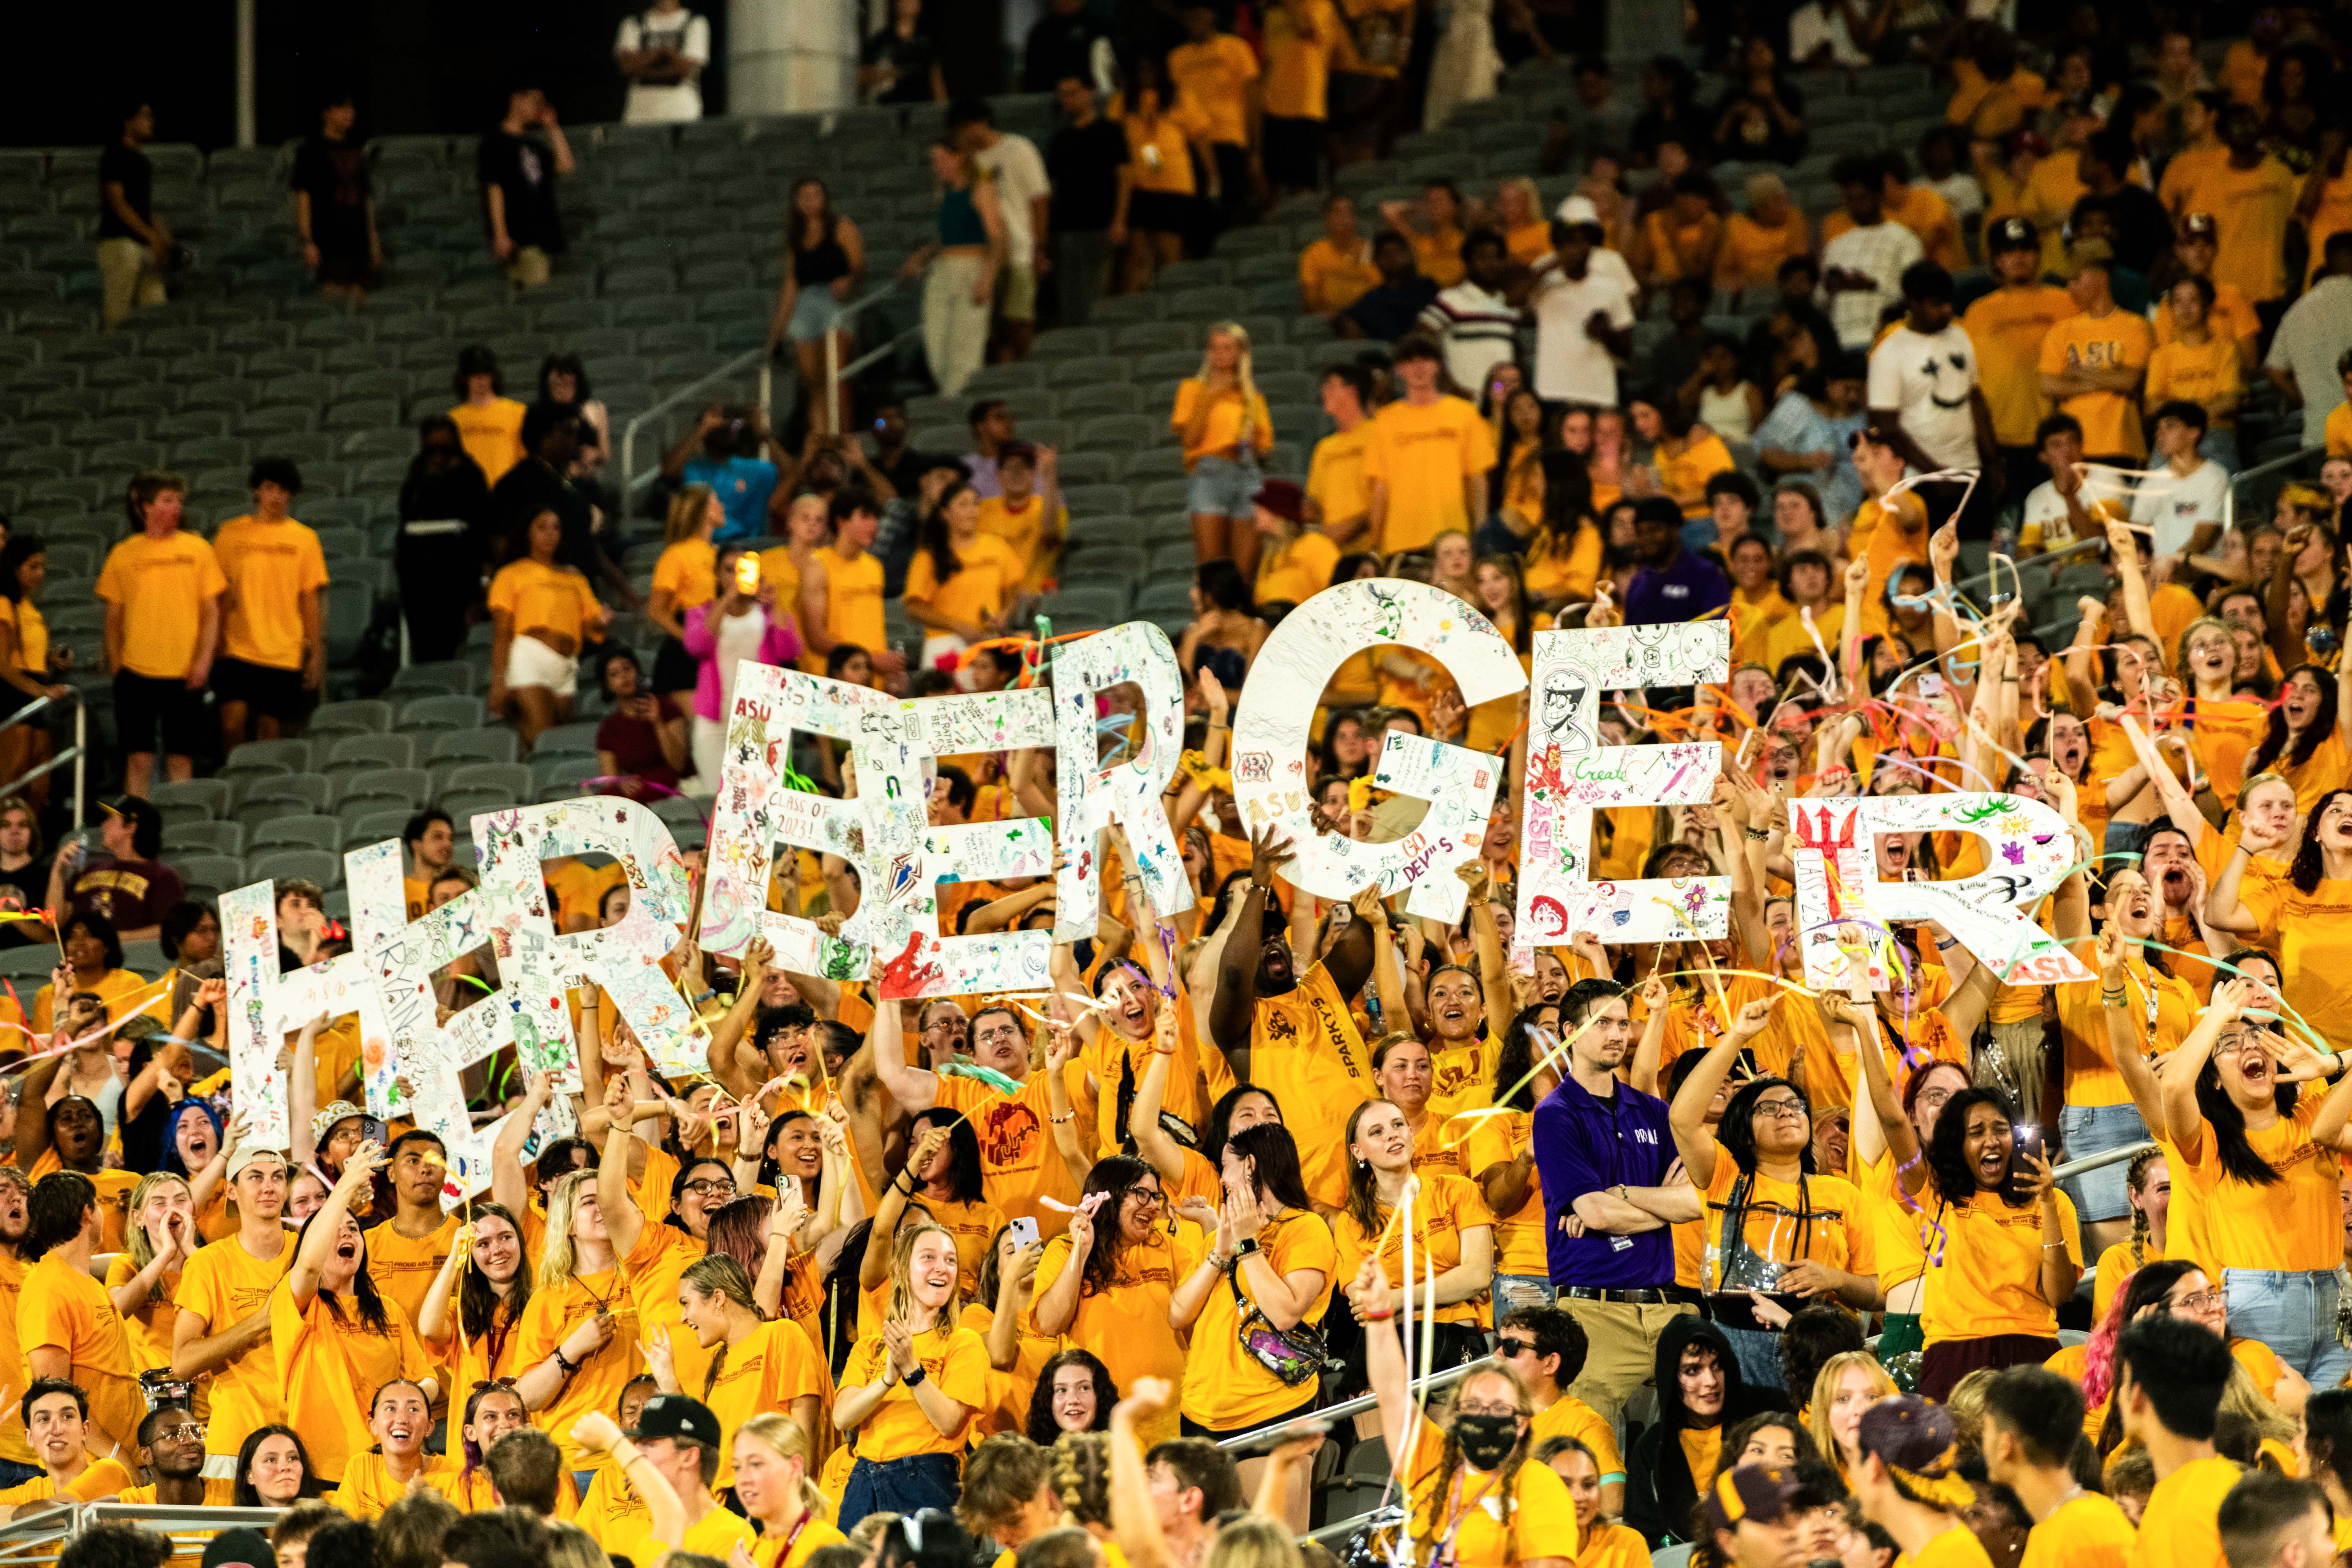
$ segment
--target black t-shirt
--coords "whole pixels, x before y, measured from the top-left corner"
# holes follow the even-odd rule
[[[1344,312],[1362,328],[1368,337],[1391,342],[1414,329],[1422,311],[1434,300],[1437,292],[1435,284],[1417,274],[1400,285],[1379,284],[1363,295]]]
[[[143,153],[119,140],[103,149],[100,163],[100,204],[99,239],[136,237],[106,198],[107,186],[121,184],[126,204],[143,224],[152,218],[152,164]]]
[[[2079,199],[2071,216],[2072,226],[2079,229],[2085,211],[2102,207],[2112,216],[2114,258],[2124,267],[2146,274],[2172,244],[2172,224],[2160,200],[2146,188],[2127,183],[2105,196],[2087,195]]]
[[[555,201],[553,153],[545,142],[530,135],[514,135],[496,127],[482,137],[478,153],[478,179],[485,190],[495,184],[503,192],[506,231],[518,247],[534,247],[551,253],[564,248],[564,237]]]
[[[1062,79],[1072,77],[1092,81],[1091,57],[1096,41],[1105,36],[1102,26],[1085,10],[1072,15],[1048,14],[1034,24],[1027,36],[1021,90],[1032,93],[1052,92]]]
[[[1056,132],[1049,142],[1045,160],[1052,186],[1052,218],[1054,231],[1107,231],[1116,213],[1118,169],[1128,162],[1128,141],[1121,128],[1099,115],[1084,128],[1066,127]]]
[[[352,142],[330,140],[321,134],[305,138],[298,150],[289,182],[291,189],[310,196],[312,237],[323,251],[334,255],[355,254],[365,249],[365,210],[371,189],[368,165],[362,149]]]
[[[929,101],[933,96],[930,78],[937,53],[934,42],[925,32],[902,39],[893,27],[886,27],[868,37],[860,52],[860,64],[865,66],[895,65],[898,73],[893,84],[877,98],[878,103],[894,104]]]

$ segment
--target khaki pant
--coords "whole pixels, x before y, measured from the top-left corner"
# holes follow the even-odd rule
[[[518,286],[527,288],[541,286],[550,280],[551,267],[551,259],[545,250],[534,246],[522,246],[516,249],[508,265],[508,278]]]
[[[1589,1405],[1602,1419],[1615,1423],[1627,1398],[1654,1376],[1657,1342],[1665,1326],[1675,1317],[1696,1310],[1691,1305],[1680,1303],[1647,1305],[1571,1299],[1563,1290],[1558,1302],[1585,1330],[1589,1348],[1584,1366],[1567,1392]]]
[[[982,365],[987,343],[992,301],[974,301],[973,289],[984,272],[984,258],[969,255],[942,255],[933,258],[927,275],[922,300],[922,325],[928,363],[941,395],[954,396]]]
[[[102,321],[110,330],[130,315],[134,309],[165,304],[167,297],[163,279],[153,268],[152,250],[141,242],[131,237],[111,237],[97,242],[96,259],[102,281]]]

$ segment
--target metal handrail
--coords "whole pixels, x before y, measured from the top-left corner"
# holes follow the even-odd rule
[[[0,728],[9,728],[27,722],[37,715],[61,701],[71,700],[75,712],[75,737],[73,746],[0,787],[0,798],[20,794],[23,786],[71,762],[74,767],[71,826],[77,830],[83,826],[88,751],[87,735],[87,703],[79,689],[68,686],[66,699],[44,695],[0,721]]]
[[[2152,1140],[2103,1152],[2063,1163],[2053,1168],[2052,1176],[2056,1180],[2063,1180],[2092,1170],[2134,1159],[2142,1153],[2158,1149],[2160,1145]]]
[[[620,455],[624,496],[633,498],[637,490],[649,483],[659,471],[658,464],[640,476],[634,468],[634,442],[639,429],[656,417],[698,395],[708,385],[739,375],[757,363],[761,366],[761,384],[759,403],[763,411],[770,409],[770,374],[766,366],[767,350],[763,347],[744,351],[635,416],[624,427]]]
[[[2225,530],[2234,527],[2237,488],[2246,482],[2300,464],[2315,456],[2324,454],[2326,448],[2322,445],[2300,448],[2295,452],[2234,474],[2225,494],[2223,525]]]
[[[1218,1441],[1217,1447],[1225,1450],[1262,1446],[1283,1436],[1303,1420],[1329,1421],[1376,1407],[1376,1394],[1367,1394],[1330,1406],[1323,1407]],[[1485,1357],[1428,1375],[1408,1385],[1411,1392],[1423,1393],[1440,1387],[1448,1386],[1477,1370],[1493,1367],[1492,1358]]]
[[[828,429],[838,435],[841,430],[840,389],[843,380],[874,362],[884,350],[877,350],[845,368],[839,364],[841,331],[852,319],[875,305],[896,295],[901,286],[895,275],[891,279],[841,310],[831,331],[825,333],[826,385],[824,391]],[[894,350],[906,333],[901,333],[884,348]]]
[[[919,323],[908,328],[841,369],[835,377],[836,382],[852,379],[895,353],[908,341],[920,339],[922,330]],[[834,418],[838,419],[838,408],[834,411]]]

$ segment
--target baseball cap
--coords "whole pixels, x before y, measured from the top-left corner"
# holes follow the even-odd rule
[[[648,1400],[640,1412],[636,1425],[624,1435],[633,1439],[669,1438],[689,1440],[715,1450],[722,1445],[722,1434],[716,1415],[702,1402],[683,1394],[658,1394]]]
[[[2112,267],[2114,256],[2112,246],[2105,240],[2095,237],[2076,241],[2068,250],[2065,265],[2065,275],[2071,279],[2091,268],[2105,270]]]
[[[1857,1446],[1862,1455],[1878,1457],[1892,1477],[1916,1500],[1955,1511],[1975,1501],[1974,1488],[1958,1474],[1958,1455],[1953,1421],[1944,1407],[1917,1394],[1895,1394],[1880,1400],[1864,1411],[1857,1428]]]
[[[1284,479],[1271,479],[1263,482],[1252,497],[1253,503],[1292,523],[1303,522],[1305,516],[1305,491],[1294,481]]]
[[[2016,249],[2039,249],[2040,236],[2033,223],[2029,219],[2012,216],[2002,220],[1994,225],[1988,239],[1987,249],[1995,254]]]
[[[2201,238],[2210,240],[2218,240],[2218,224],[2210,214],[2192,211],[2182,218],[2179,226],[2179,238]]]
[[[1804,1489],[1793,1469],[1752,1461],[1718,1474],[1708,1492],[1704,1507],[1708,1530],[1733,1531],[1741,1521],[1750,1519],[1765,1523],[1780,1518]]]
[[[1601,225],[1601,219],[1596,204],[1591,198],[1581,195],[1571,195],[1563,199],[1555,211],[1555,216],[1560,221],[1572,225]]]
[[[258,1531],[245,1526],[221,1531],[206,1546],[202,1556],[202,1568],[273,1568],[276,1561],[273,1550],[267,1537]]]
[[[232,1183],[243,1170],[258,1162],[266,1160],[283,1165],[289,1163],[284,1152],[268,1147],[257,1146],[250,1148],[239,1147],[232,1158],[226,1176]]]

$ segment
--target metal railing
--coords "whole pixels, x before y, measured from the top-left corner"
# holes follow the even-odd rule
[[[2238,489],[2251,480],[2264,478],[2301,464],[2314,457],[2323,455],[2326,450],[2325,445],[2302,448],[2292,454],[2276,458],[2232,475],[2225,499],[2223,524],[2225,531],[2234,526]]]
[[[79,689],[69,686],[66,698],[44,696],[29,703],[3,721],[5,728],[24,724],[58,703],[70,701],[74,710],[74,742],[68,749],[0,787],[0,798],[21,794],[23,786],[70,763],[74,766],[71,824],[78,830],[84,823],[88,749],[86,703]]]
[[[2064,1163],[2053,1168],[2053,1178],[2061,1180],[2105,1166],[2135,1159],[2143,1152],[2157,1150],[2160,1145],[2151,1140],[2104,1152]]]
[[[876,362],[886,352],[894,352],[906,333],[898,334],[887,344],[845,367],[839,363],[841,336],[855,317],[899,292],[899,281],[894,278],[843,309],[824,340],[826,381],[824,391],[828,431],[841,432],[840,388],[843,381]]]

